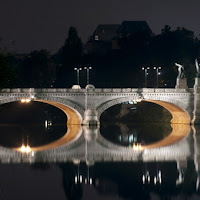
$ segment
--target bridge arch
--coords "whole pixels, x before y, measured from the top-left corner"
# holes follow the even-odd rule
[[[176,123],[186,124],[190,124],[191,120],[189,113],[186,111],[187,107],[187,105],[183,103],[178,100],[169,97],[167,98],[165,97],[161,98],[156,97],[152,97],[148,98],[145,98],[141,100],[157,104],[165,108],[171,113],[172,117],[171,123],[175,124]],[[98,118],[100,119],[101,114],[106,110],[111,107],[118,104],[129,101],[133,100],[137,101],[137,100],[141,99],[141,96],[137,95],[139,96],[131,96],[114,99],[106,102],[105,103],[98,106],[97,110],[98,114]]]
[[[37,96],[37,98],[33,100],[36,101],[49,104],[54,106],[62,110],[66,115],[68,119],[67,124],[72,124],[70,125],[77,124],[82,124],[83,117],[82,117],[84,113],[84,109],[80,106],[73,102],[59,97],[49,97]],[[30,98],[30,95],[24,95],[22,96],[10,96],[0,99],[0,105],[2,104],[9,103],[17,101],[19,101],[23,98]]]

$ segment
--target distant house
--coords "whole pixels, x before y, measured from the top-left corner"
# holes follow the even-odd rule
[[[146,21],[123,21],[121,25],[117,24],[104,24],[98,25],[92,36],[90,36],[90,40],[86,43],[85,48],[85,53],[88,54],[100,55],[104,55],[111,51],[118,50],[120,50],[120,47],[118,41],[123,38],[127,38],[143,31],[145,31],[150,35],[152,35],[152,32]]]
[[[118,24],[105,24],[101,25],[98,25],[94,33],[93,34],[91,39],[94,40],[98,41],[102,41],[106,42],[110,41],[115,37],[117,36],[117,32],[119,29],[120,25]]]
[[[105,55],[108,51],[112,50],[112,40],[118,36],[117,34],[119,29],[120,25],[116,24],[100,24],[102,25],[98,25],[92,36],[91,36],[89,40],[86,44],[86,48],[85,46],[86,53],[91,54]]]

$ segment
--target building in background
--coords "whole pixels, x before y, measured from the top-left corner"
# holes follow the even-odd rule
[[[121,25],[117,24],[102,24],[98,25],[93,34],[89,39],[85,46],[84,51],[86,54],[99,55],[105,55],[113,51],[118,51],[121,49],[120,42],[126,40],[132,39],[138,35],[140,35],[144,34],[144,33],[150,37],[153,35],[151,30],[146,21],[123,21]]]

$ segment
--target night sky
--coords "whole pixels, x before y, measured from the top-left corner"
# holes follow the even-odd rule
[[[55,53],[63,44],[67,36],[67,33],[70,26],[75,26],[76,28],[84,43],[93,32],[98,24],[120,24],[124,20],[146,20],[154,33],[160,33],[161,29],[166,25],[170,25],[174,29],[179,26],[187,28],[193,31],[198,35],[200,32],[200,0],[166,0],[105,0],[59,0],[55,1],[51,0],[0,0],[0,36],[4,38],[4,42],[11,50],[15,50],[19,53],[28,53],[33,50],[48,49],[51,53]],[[14,40],[15,42],[14,46],[8,44],[10,40]]]

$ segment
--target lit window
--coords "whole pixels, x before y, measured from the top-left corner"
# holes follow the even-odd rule
[[[95,40],[99,40],[98,35],[96,35],[95,38]]]

